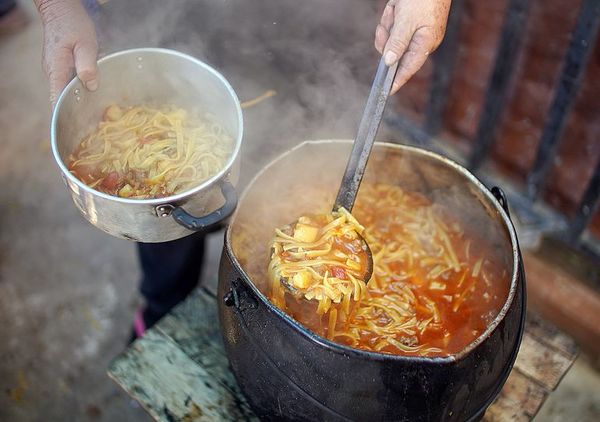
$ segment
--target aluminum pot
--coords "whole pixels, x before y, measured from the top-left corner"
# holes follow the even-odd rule
[[[304,143],[281,156],[260,172],[247,188],[227,230],[220,266],[218,295],[220,321],[226,351],[235,376],[256,414],[266,420],[329,421],[383,421],[455,421],[478,420],[499,393],[513,366],[523,334],[526,302],[524,273],[516,234],[510,219],[505,197],[499,188],[489,190],[464,168],[441,156],[421,149],[393,144],[375,144],[365,177],[372,182],[396,184],[410,191],[420,192],[451,211],[464,227],[469,227],[490,245],[489,257],[502,265],[506,273],[502,281],[508,293],[500,312],[481,335],[457,354],[445,357],[408,357],[362,351],[334,343],[314,334],[269,302],[265,294],[267,281],[256,276],[258,267],[268,264],[268,243],[275,228],[306,212],[324,212],[331,206],[350,147],[350,142],[316,141]],[[313,184],[332,191],[322,197],[313,196],[307,188]],[[292,201],[293,207],[282,206]]]
[[[94,92],[87,91],[76,77],[65,88],[58,99],[51,121],[51,142],[53,154],[73,201],[82,214],[91,224],[116,237],[143,242],[164,242],[184,237],[197,230],[209,230],[231,214],[237,205],[237,196],[234,188],[239,170],[239,155],[243,132],[243,118],[238,98],[227,80],[213,68],[191,56],[172,50],[153,48],[142,48],[123,51],[104,57],[98,61],[100,88]],[[185,108],[196,108],[210,112],[232,137],[235,144],[232,155],[223,168],[214,176],[189,190],[164,198],[142,200],[116,197],[91,189],[71,174],[66,165],[68,158],[85,135],[93,129],[102,118],[105,108],[111,104],[128,105],[151,104],[157,105],[172,104]]]

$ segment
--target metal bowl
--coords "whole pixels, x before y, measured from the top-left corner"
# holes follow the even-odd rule
[[[239,169],[238,157],[242,141],[243,127],[242,113],[238,98],[231,86],[224,77],[211,67],[191,56],[172,50],[153,48],[142,48],[123,51],[105,57],[98,61],[100,88],[94,92],[87,91],[76,77],[65,88],[58,99],[51,121],[51,142],[53,154],[73,201],[84,217],[93,225],[114,236],[142,242],[162,242],[177,239],[188,235],[197,230],[209,229],[232,213],[238,202],[233,186],[236,182]],[[105,109],[109,104],[130,105],[150,104],[154,105],[173,104],[185,108],[196,108],[210,112],[232,137],[235,144],[232,155],[222,169],[211,178],[186,191],[168,197],[142,200],[122,198],[106,194],[90,188],[70,173],[67,167],[68,158],[83,138],[94,129],[102,117]],[[189,212],[200,217],[193,217]]]

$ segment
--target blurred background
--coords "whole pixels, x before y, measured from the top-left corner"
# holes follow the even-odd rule
[[[596,421],[600,418],[600,376],[597,371],[600,353],[600,216],[597,204],[600,185],[600,45],[597,41],[600,18],[599,0],[499,0],[491,2],[454,0],[445,42],[410,83],[391,99],[377,139],[418,145],[444,153],[472,169],[488,186],[501,185],[507,192],[525,256],[530,308],[577,340],[582,352],[575,363],[535,419]],[[41,23],[30,0],[20,1],[20,19],[0,35],[0,421],[59,420],[150,420],[106,375],[107,363],[126,347],[133,314],[140,301],[136,292],[139,275],[134,245],[102,233],[85,222],[71,202],[50,152],[48,87],[41,69]],[[102,55],[126,48],[148,46],[174,48],[191,54],[221,70],[244,102],[272,89],[278,94],[246,110],[241,185],[279,153],[307,139],[353,138],[379,57],[373,47],[374,30],[384,4],[377,0],[268,0],[257,2],[238,0],[177,0],[171,1],[107,0],[87,3],[97,27]],[[212,234],[202,283],[215,283],[222,233]]]

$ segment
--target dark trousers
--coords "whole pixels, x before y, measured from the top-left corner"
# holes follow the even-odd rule
[[[11,11],[16,5],[16,0],[0,0],[0,16],[2,16],[7,13]]]
[[[148,329],[188,295],[198,284],[202,266],[204,253],[204,244],[205,234],[197,233],[178,240],[162,243],[138,243],[138,250],[142,271],[142,278],[140,290],[146,302],[146,307],[143,313],[144,321]]]

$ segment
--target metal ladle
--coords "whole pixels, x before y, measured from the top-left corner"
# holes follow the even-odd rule
[[[351,212],[361,183],[382,117],[383,113],[398,67],[398,62],[388,67],[381,57],[376,73],[351,152],[333,208],[334,212],[342,207]],[[369,246],[365,239],[359,235],[360,240],[367,255],[368,261],[364,281],[368,282],[371,278],[373,267],[373,257]],[[280,282],[293,293],[297,291],[290,282],[289,278],[281,277]]]

